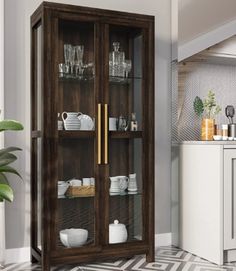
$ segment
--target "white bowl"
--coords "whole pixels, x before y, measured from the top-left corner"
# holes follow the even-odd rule
[[[222,136],[220,135],[214,135],[213,138],[215,140],[222,140]]]
[[[88,236],[88,232],[86,229],[74,228],[72,228],[70,229],[61,230],[60,233],[60,239],[63,245],[67,247],[79,247],[85,244],[87,240]]]
[[[234,140],[234,137],[228,137],[228,140],[232,140],[230,141]]]
[[[66,182],[60,182],[62,181],[58,182],[58,196],[63,196],[67,190],[69,186],[70,185]]]

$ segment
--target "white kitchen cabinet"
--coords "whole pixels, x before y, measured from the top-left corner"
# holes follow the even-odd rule
[[[225,142],[203,142],[190,142],[182,143],[179,148],[180,159],[179,160],[179,246],[183,249],[217,264],[222,264],[226,261],[236,261],[236,144],[231,143],[225,144]]]
[[[224,249],[227,250],[236,249],[236,149],[225,149],[224,152]]]

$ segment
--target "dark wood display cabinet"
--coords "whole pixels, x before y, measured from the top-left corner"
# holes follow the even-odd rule
[[[31,242],[32,262],[41,261],[44,271],[50,270],[51,265],[72,264],[131,257],[137,254],[146,254],[148,262],[154,261],[154,17],[144,15],[67,5],[47,2],[43,2],[31,17],[31,60],[32,143],[31,168],[32,205]]]

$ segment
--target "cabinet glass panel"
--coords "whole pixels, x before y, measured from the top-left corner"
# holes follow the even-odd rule
[[[59,20],[58,69],[58,165],[58,175],[57,216],[56,224],[57,232],[56,244],[58,248],[79,247],[94,245],[95,240],[95,164],[94,154],[95,144],[95,96],[94,81],[95,77],[94,46],[94,23],[73,21]]]
[[[142,207],[143,195],[142,172],[142,89],[142,65],[143,61],[142,56],[142,48],[143,38],[141,29],[125,27],[110,26],[109,39],[110,46],[109,59],[109,161],[109,174],[110,178],[109,199],[109,224],[118,222],[125,226],[110,225],[109,238],[110,243],[130,242],[143,239]],[[116,236],[111,229],[111,227],[125,228],[122,234]],[[124,236],[127,230],[127,238]]]
[[[143,188],[142,179],[142,141],[140,138],[136,139],[127,139],[110,139],[110,151],[109,155],[110,163],[110,169],[109,210],[109,223],[112,223],[116,220],[125,225],[128,234],[127,241],[142,240],[142,186]],[[124,242],[127,240],[119,240],[119,242]],[[113,236],[109,237],[113,239]]]
[[[120,127],[117,127],[118,130],[142,130],[142,57],[142,46],[143,38],[141,29],[112,26],[110,28],[109,42],[110,46],[109,51],[109,111],[110,117],[116,118],[123,117],[123,120],[130,121],[132,117],[137,121],[138,127],[129,125],[129,127],[125,126],[125,121],[121,121]],[[112,120],[110,120],[110,131],[115,129],[112,124]]]

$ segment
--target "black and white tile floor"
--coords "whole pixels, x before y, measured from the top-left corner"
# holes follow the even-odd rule
[[[223,270],[232,271],[236,271],[236,264],[227,264],[223,266],[219,266],[215,265],[189,253],[185,252],[180,249],[173,247],[161,247],[156,250],[156,255],[155,262],[151,263],[146,263],[145,258],[141,256],[137,256],[127,261],[120,260],[115,262],[91,264],[73,267],[66,266],[58,268],[54,268],[53,271],[119,271],[146,271],[150,270],[165,271],[225,271]],[[44,271],[37,265],[32,265],[29,263],[23,263],[21,264],[13,264],[7,265],[1,270],[4,271]]]

